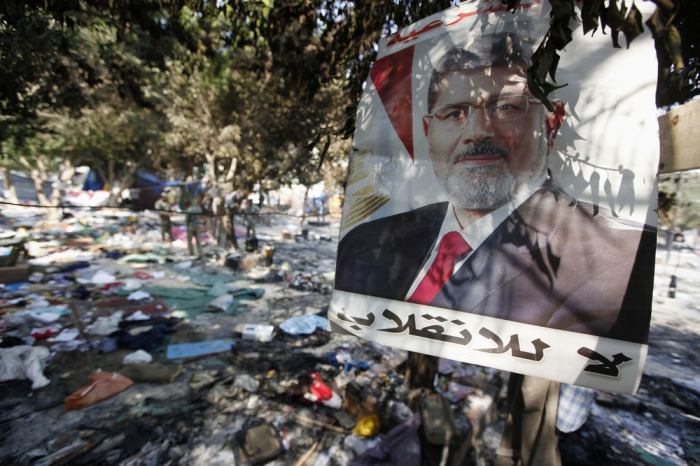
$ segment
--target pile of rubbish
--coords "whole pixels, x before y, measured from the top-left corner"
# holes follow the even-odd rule
[[[93,372],[79,388],[66,397],[58,411],[86,410],[80,428],[28,447],[13,459],[34,464],[269,464],[359,465],[382,464],[409,465],[434,464],[461,464],[469,456],[476,459],[478,433],[495,414],[495,400],[503,386],[501,373],[441,360],[440,369],[449,373],[439,374],[436,390],[409,390],[404,382],[407,353],[372,344],[335,342],[324,328],[328,324],[323,316],[309,314],[285,320],[280,326],[246,324],[229,339],[169,345],[164,353],[140,350],[127,354],[118,370]],[[170,393],[166,396],[134,396],[144,391],[148,393]],[[462,384],[476,381],[480,389]]]
[[[507,372],[441,359],[425,388],[411,389],[408,353],[345,335],[329,333],[326,315],[334,278],[337,241],[331,225],[293,225],[282,215],[257,224],[256,246],[234,252],[204,240],[204,258],[189,257],[182,235],[183,217],[173,216],[175,242],[161,242],[158,219],[154,213],[72,211],[60,223],[47,223],[39,212],[31,210],[3,212],[0,240],[24,245],[30,257],[19,279],[0,266],[0,421],[4,441],[0,449],[0,464],[239,465],[493,465],[505,419]],[[579,464],[692,464],[700,455],[700,438],[688,434],[697,426],[700,395],[668,379],[645,377],[637,398],[598,392],[588,423],[579,431],[559,436],[564,459],[576,458]],[[0,254],[14,254],[8,246]]]

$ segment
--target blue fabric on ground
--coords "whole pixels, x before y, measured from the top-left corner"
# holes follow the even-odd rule
[[[305,316],[291,318],[280,324],[280,328],[287,333],[294,335],[309,334],[313,333],[317,328],[326,329],[327,325],[327,319],[316,315],[303,315]]]

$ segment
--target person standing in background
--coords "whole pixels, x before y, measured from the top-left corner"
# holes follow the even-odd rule
[[[161,194],[160,199],[155,203],[154,207],[159,213],[161,228],[161,232],[163,241],[166,241],[166,233],[169,237],[171,242],[173,241],[173,237],[171,219],[172,204],[168,200],[167,194],[164,190]]]
[[[198,253],[198,257],[201,258],[203,254],[199,232],[199,227],[203,211],[199,205],[200,197],[195,197],[186,211],[187,244],[190,255],[194,255],[192,240],[194,238],[196,241]]]

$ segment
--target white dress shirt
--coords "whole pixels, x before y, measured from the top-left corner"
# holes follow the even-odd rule
[[[468,258],[505,219],[509,216],[524,202],[532,196],[547,179],[546,173],[540,180],[519,192],[511,201],[468,225],[462,229],[454,210],[454,205],[450,202],[438,236],[433,245],[429,254],[423,264],[420,271],[406,295],[406,301],[410,298],[425,276],[436,258],[442,238],[448,233],[455,231],[460,233],[472,249],[455,260],[452,275],[456,273]]]

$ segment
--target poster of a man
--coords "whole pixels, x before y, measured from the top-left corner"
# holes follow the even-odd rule
[[[416,185],[404,191],[420,199],[410,209],[386,208],[384,217],[371,211],[360,221],[351,209],[344,214],[331,315],[333,328],[408,349],[547,377],[543,369],[526,365],[544,362],[555,347],[551,343],[577,334],[584,335],[570,354],[586,367],[585,357],[610,344],[638,367],[643,364],[651,311],[656,234],[655,223],[620,215],[613,206],[578,198],[574,181],[563,175],[564,187],[555,173],[567,168],[552,151],[567,113],[567,102],[551,95],[552,112],[528,88],[527,71],[541,37],[500,25],[500,31],[453,34],[448,41],[437,35],[438,47],[411,45],[379,59],[370,77],[390,122],[410,155],[419,138],[425,137],[426,158],[434,175],[432,183],[421,183],[419,176],[394,177],[394,184]],[[498,343],[492,354],[509,353],[527,362],[523,368],[482,360],[452,346],[474,344],[477,338]],[[360,136],[355,142],[356,157],[366,150],[383,155],[387,143]],[[407,124],[401,124],[400,112],[420,113],[408,145]],[[572,375],[563,381],[601,387],[596,380]],[[616,390],[635,391],[637,374],[629,376]],[[455,24],[431,17],[427,27],[414,29],[414,37],[431,26]],[[386,174],[375,190],[397,191]],[[531,335],[553,335],[549,338],[518,338],[522,331]],[[537,333],[537,327],[562,331],[557,333]],[[420,50],[429,50],[431,61],[420,56]],[[375,304],[376,312],[366,312],[369,303]],[[478,352],[489,353],[489,348],[473,348]],[[523,350],[532,341],[533,353]],[[466,13],[451,12],[462,20]],[[592,184],[597,170],[585,182]],[[424,84],[417,90],[414,80]],[[403,339],[386,340],[389,335]]]

